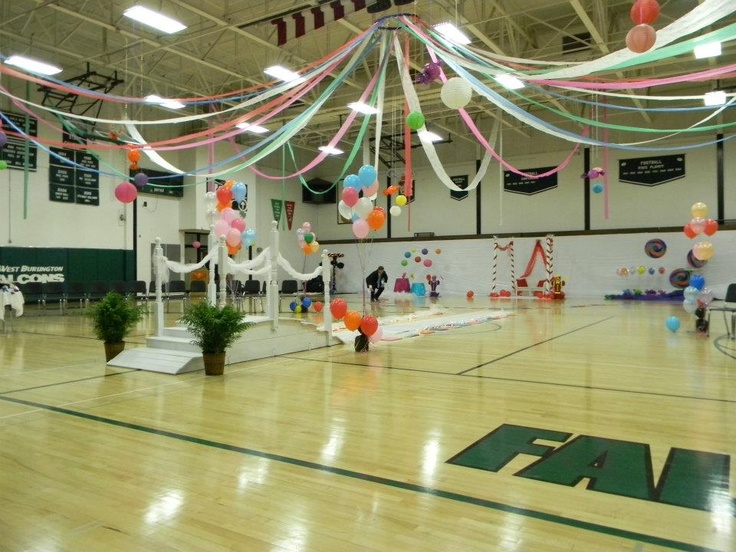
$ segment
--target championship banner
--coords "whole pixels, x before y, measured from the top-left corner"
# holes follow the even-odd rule
[[[451,176],[450,178],[455,185],[464,190],[468,187],[468,175],[460,175],[458,176]],[[461,191],[450,190],[450,197],[455,200],[460,201],[468,197],[469,191]]]
[[[309,32],[323,27],[327,24],[342,19],[347,15],[361,10],[366,7],[366,0],[335,0],[327,2],[323,1],[318,6],[306,9],[272,20],[271,23],[276,26],[277,36],[277,45],[282,46],[289,40],[302,37]]]
[[[548,176],[536,178],[532,178],[508,171],[504,172],[504,190],[508,192],[526,195],[533,195],[556,188],[558,184],[558,177],[556,172]],[[541,167],[535,168],[523,169],[523,172],[530,175],[544,174],[555,167]]]
[[[279,224],[281,220],[281,216],[283,208],[283,204],[282,200],[278,199],[271,199],[272,206],[273,218]]]
[[[291,230],[292,228],[293,221],[295,209],[295,201],[285,201],[285,206],[287,221],[288,230]]]
[[[668,155],[657,157],[626,159],[619,160],[619,181],[626,183],[644,186],[655,186],[679,179],[685,177],[685,154],[679,154],[675,155]]]

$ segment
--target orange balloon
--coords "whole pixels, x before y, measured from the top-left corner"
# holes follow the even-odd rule
[[[353,331],[358,329],[360,327],[362,316],[356,311],[349,311],[345,313],[344,320],[345,327],[349,330]]]
[[[627,46],[633,53],[642,53],[647,51],[652,48],[656,40],[656,32],[654,28],[647,24],[639,24],[632,28],[628,33],[625,40]]]
[[[240,250],[241,246],[240,244],[233,246],[226,244],[227,246],[229,256],[230,255],[235,255]]]
[[[384,195],[391,195],[399,191],[400,187],[395,185],[391,185],[393,186],[390,186],[383,191]]]
[[[378,208],[374,208],[365,219],[371,229],[375,231],[379,230],[384,225],[386,216],[383,210]]]
[[[235,181],[233,180],[227,180],[223,186],[223,187],[228,190],[231,190],[235,183]]]
[[[302,247],[303,252],[308,255],[312,253],[312,251],[310,245],[305,243]]]
[[[136,149],[133,149],[128,152],[127,156],[129,161],[133,163],[137,163],[140,159],[140,151]]]

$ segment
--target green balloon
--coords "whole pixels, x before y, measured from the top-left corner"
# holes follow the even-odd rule
[[[7,162],[3,160],[0,160],[0,170],[5,170],[7,167]]]
[[[406,121],[407,125],[412,130],[419,130],[425,123],[425,117],[421,113],[417,112],[411,112],[407,117]]]

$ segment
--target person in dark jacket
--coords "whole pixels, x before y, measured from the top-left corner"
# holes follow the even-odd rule
[[[383,266],[378,266],[378,268],[367,276],[366,282],[371,294],[371,301],[373,302],[378,301],[380,296],[385,288],[385,284],[389,280]]]

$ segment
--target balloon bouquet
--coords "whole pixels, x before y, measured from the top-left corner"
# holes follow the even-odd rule
[[[218,239],[224,236],[228,250],[228,254],[233,255],[237,254],[243,246],[248,247],[252,246],[256,240],[256,231],[252,228],[248,228],[244,219],[240,216],[240,211],[232,208],[233,202],[240,204],[245,198],[247,191],[245,184],[231,180],[226,182],[214,192],[207,192],[206,199],[209,205],[214,205],[216,200],[216,206],[210,209],[210,214],[217,217],[214,223],[214,234]]]

